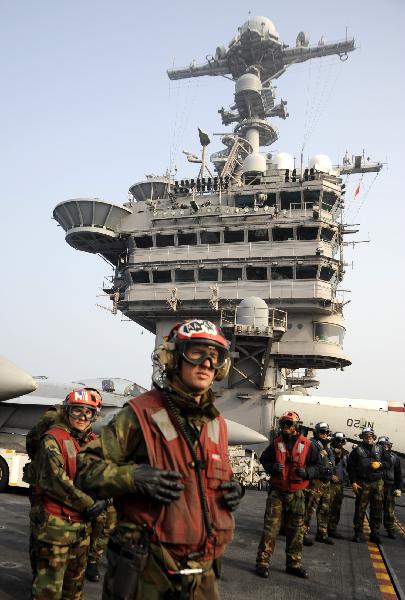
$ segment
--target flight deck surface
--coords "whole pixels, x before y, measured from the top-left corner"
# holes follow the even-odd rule
[[[309,580],[298,579],[284,573],[285,554],[285,539],[279,536],[270,570],[269,580],[260,578],[254,574],[255,557],[262,526],[266,493],[248,490],[236,515],[236,529],[234,541],[227,549],[223,564],[223,573],[221,583],[221,600],[263,600],[271,597],[292,600],[313,600],[321,595],[323,600],[341,599],[358,600],[391,599],[405,597],[391,593],[388,573],[375,545],[366,543],[356,544],[350,541],[352,534],[353,499],[344,498],[340,530],[346,539],[337,541],[333,547],[317,543],[312,547],[304,548],[303,562],[309,573]],[[29,527],[28,523],[29,501],[25,490],[11,490],[0,495],[0,600],[24,600],[30,597],[31,574],[28,553],[28,543]],[[404,530],[397,529],[397,540],[389,540],[382,531],[383,550],[394,572],[400,587],[405,591],[405,571],[404,567],[405,547],[405,508],[397,507],[397,517]],[[86,582],[85,600],[95,600],[100,598],[102,585]],[[398,504],[405,504],[401,497]]]

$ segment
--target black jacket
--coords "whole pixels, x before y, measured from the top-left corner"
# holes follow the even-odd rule
[[[350,453],[348,461],[348,472],[350,483],[361,481],[372,482],[383,479],[385,470],[386,472],[391,466],[391,459],[390,454],[377,444],[369,445],[362,442],[355,448]],[[381,462],[381,467],[377,469],[373,469],[370,464],[374,462]]]

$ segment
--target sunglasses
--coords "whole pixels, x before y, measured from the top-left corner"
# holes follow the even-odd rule
[[[290,427],[294,425],[294,421],[292,420],[283,420],[281,421],[280,422],[280,427],[284,427],[285,426]]]

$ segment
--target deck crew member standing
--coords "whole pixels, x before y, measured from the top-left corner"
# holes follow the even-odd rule
[[[83,596],[83,585],[89,545],[89,533],[92,519],[98,516],[105,507],[105,501],[96,501],[75,486],[73,481],[76,467],[76,453],[94,436],[91,432],[91,423],[96,419],[101,407],[101,397],[97,390],[89,388],[83,388],[69,393],[65,400],[63,411],[57,411],[52,424],[42,437],[34,461],[34,469],[38,476],[38,481],[33,495],[30,517],[32,537],[31,557],[34,577],[32,588],[32,598],[36,600],[81,600]]]
[[[383,523],[389,538],[394,539],[396,538],[395,529],[395,498],[401,496],[401,491],[403,483],[401,467],[399,458],[392,450],[392,443],[387,436],[382,436],[378,438],[377,444],[381,445],[391,457],[391,465],[384,473],[384,487],[383,510]]]
[[[264,527],[258,549],[256,561],[256,573],[262,577],[269,577],[269,565],[274,551],[275,543],[284,516],[286,539],[286,572],[304,578],[308,577],[307,571],[302,567],[301,562],[305,508],[304,490],[308,487],[310,479],[317,473],[318,457],[318,451],[306,437],[302,436],[299,432],[300,419],[297,413],[290,411],[281,416],[279,422],[281,432],[262,454],[260,460],[267,474],[271,475],[271,481],[264,518]]]
[[[346,439],[344,433],[340,432],[335,432],[332,436],[330,446],[334,455],[334,463],[333,474],[330,483],[330,500],[328,524],[328,534],[330,538],[343,539],[343,535],[337,531],[337,527],[340,520],[340,516],[343,499],[343,487],[347,474],[348,451],[343,447],[346,443]]]
[[[155,381],[155,389],[131,400],[102,431],[99,439],[89,444],[79,457],[77,482],[87,493],[106,498],[113,497],[119,523],[110,539],[107,552],[109,567],[104,580],[103,600],[162,600],[166,598],[192,598],[196,600],[214,600],[218,598],[219,559],[233,535],[234,521],[231,512],[238,505],[242,491],[239,483],[233,479],[227,452],[227,432],[225,422],[215,407],[211,386],[214,380],[220,380],[227,374],[230,361],[227,341],[218,327],[209,321],[193,320],[179,324],[172,329],[167,340],[155,353],[155,358],[163,371],[161,379]]]
[[[364,427],[360,435],[362,442],[351,451],[348,461],[348,473],[352,488],[356,496],[355,512],[353,521],[354,527],[353,541],[359,543],[361,539],[365,514],[368,504],[370,504],[370,542],[381,543],[379,531],[381,525],[383,508],[384,482],[384,471],[389,470],[391,463],[391,458],[381,445],[375,444],[376,438],[372,427]]]

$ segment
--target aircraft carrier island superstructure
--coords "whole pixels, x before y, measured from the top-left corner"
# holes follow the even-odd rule
[[[305,32],[298,33],[295,48],[282,43],[272,22],[264,17],[251,17],[240,29],[227,48],[219,47],[206,64],[167,71],[170,79],[224,75],[235,81],[234,104],[229,110],[220,109],[223,126],[234,124],[233,132],[223,136],[224,150],[210,156],[214,169],[205,157],[210,137],[199,129],[201,156],[190,158],[198,172],[186,177],[151,177],[130,187],[130,200],[121,206],[99,199],[72,199],[58,204],[53,214],[66,233],[66,241],[76,249],[100,254],[115,266],[115,274],[106,292],[110,295],[114,308],[155,334],[157,345],[173,323],[191,317],[206,318],[221,324],[231,342],[232,364],[229,377],[217,387],[218,403],[224,415],[268,435],[273,417],[272,401],[286,382],[291,385],[315,385],[314,369],[342,368],[351,364],[343,349],[344,328],[343,303],[338,287],[344,276],[343,242],[345,233],[352,232],[343,221],[345,187],[342,175],[380,170],[382,164],[365,161],[362,156],[346,157],[340,166],[335,166],[325,154],[317,154],[306,164],[285,153],[271,154],[260,151],[278,140],[277,130],[269,119],[288,116],[285,100],[276,105],[272,81],[293,64],[333,54],[344,60],[355,47],[354,40],[348,39],[330,44],[323,41],[312,47]],[[304,377],[293,372],[304,368]]]

